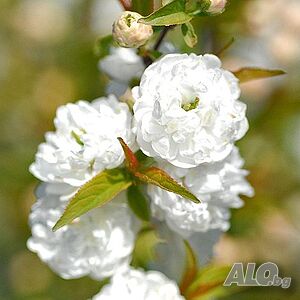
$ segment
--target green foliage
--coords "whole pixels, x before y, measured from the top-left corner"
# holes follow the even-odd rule
[[[199,271],[196,277],[185,293],[186,299],[193,300],[207,300],[214,299],[217,297],[228,295],[236,292],[238,288],[234,287],[224,287],[223,284],[231,268],[230,266],[218,266],[210,265],[205,268]]]
[[[72,222],[76,218],[80,216],[94,208],[102,206],[111,200],[121,192],[129,187],[132,183],[132,182],[125,169],[113,169],[111,170],[106,170],[97,175],[88,182],[82,186],[69,203],[65,211],[62,216],[55,225],[53,229],[55,231],[64,226]]]
[[[206,11],[210,8],[211,2],[210,0],[186,0],[186,13],[187,11],[190,15],[197,16],[205,16],[209,15]]]
[[[233,73],[240,81],[240,83],[243,83],[254,80],[266,78],[278,76],[286,74],[284,71],[280,70],[271,70],[259,68],[245,67],[246,68],[242,68],[237,71],[233,72]]]
[[[193,17],[186,13],[185,4],[186,4],[186,0],[175,0],[162,7],[147,17],[140,19],[139,22],[150,25],[155,26],[167,26],[174,25],[183,24],[190,21]]]
[[[154,261],[155,259],[155,247],[159,244],[164,242],[163,240],[159,238],[159,237],[154,229],[150,227],[146,227],[140,231],[137,237],[135,247],[132,256],[132,260],[131,265],[135,267],[141,267],[146,268],[149,262]]]
[[[126,160],[126,165],[128,169],[134,177],[143,182],[155,185],[163,189],[177,194],[183,197],[191,200],[196,203],[200,203],[199,199],[185,188],[185,187],[176,182],[173,178],[164,171],[158,168],[154,167],[145,168],[141,166],[136,156],[126,144],[122,138],[118,138],[121,145],[125,154]]]
[[[183,295],[185,295],[185,293],[188,288],[192,283],[196,277],[198,270],[198,265],[196,256],[192,248],[189,243],[185,240],[186,259],[186,264],[185,271],[182,277],[180,285],[180,290]]]
[[[146,156],[141,150],[140,150],[136,152],[135,155],[139,162],[141,166],[141,168],[147,168],[153,165],[155,162],[154,158]]]
[[[148,16],[139,20],[139,22],[150,25],[155,26],[162,26],[179,25],[184,24],[192,20],[196,16],[206,16],[211,15],[207,11],[211,4],[211,0],[176,0],[169,2],[170,1],[165,2],[168,3],[159,9]]]
[[[133,175],[136,177],[141,181],[147,183],[155,185],[167,191],[175,193],[187,199],[191,200],[196,203],[200,203],[200,200],[183,186],[177,182],[164,171],[158,168],[154,167],[150,167],[150,168],[143,170],[138,171]]]
[[[110,47],[113,46],[114,42],[112,35],[107,35],[107,36],[100,38],[97,40],[94,48],[95,55],[99,58],[102,58],[108,55],[110,51]]]
[[[195,32],[193,25],[189,22],[186,23],[181,25],[181,29],[184,39],[185,43],[191,48],[192,48],[197,44],[198,40],[198,38]]]
[[[139,13],[144,16],[145,15],[147,15],[151,13],[153,8],[153,1],[149,0],[132,0],[132,10]]]
[[[134,185],[133,185],[128,188],[127,192],[127,196],[128,204],[129,206],[136,215],[138,217],[143,221],[150,221],[150,210],[148,201],[144,195],[140,190],[138,186]]]

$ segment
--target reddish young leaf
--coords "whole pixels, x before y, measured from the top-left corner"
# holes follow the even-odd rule
[[[138,168],[139,164],[139,163],[135,155],[124,141],[121,137],[118,137],[118,139],[123,149],[126,159],[126,165],[130,172],[134,173]]]

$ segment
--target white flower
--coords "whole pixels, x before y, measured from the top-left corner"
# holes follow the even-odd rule
[[[201,200],[201,204],[196,204],[173,193],[165,191],[157,187],[149,185],[148,189],[148,193],[151,199],[151,206],[154,216],[161,220],[165,220],[170,228],[186,238],[194,232],[204,232],[213,229],[219,229],[225,231],[229,228],[230,208],[239,208],[244,204],[239,197],[239,193],[248,196],[253,196],[253,190],[245,178],[248,172],[242,169],[243,161],[235,147],[231,154],[224,161],[211,164],[204,164],[199,167],[188,169],[184,169],[178,168],[166,163],[159,163],[158,166],[166,171],[177,180],[182,183]]]
[[[51,229],[62,214],[67,203],[70,198],[76,190],[75,188],[65,184],[42,184],[38,190],[38,200],[33,206],[30,216],[30,223],[32,232],[32,236],[27,243],[29,249],[39,255],[40,259],[49,265],[51,269],[66,279],[77,278],[88,275],[96,279],[102,279],[112,275],[116,272],[127,269],[130,261],[130,256],[134,246],[135,235],[130,211],[124,202],[124,194],[122,194],[108,204],[100,208],[95,209],[77,219],[70,225],[64,227],[55,232]]]
[[[99,68],[105,73],[112,79],[108,86],[107,91],[109,94],[112,93],[118,96],[123,95],[128,87],[130,82],[136,78],[139,78],[142,74],[145,68],[144,63],[141,57],[136,54],[136,49],[129,48],[125,48],[117,47],[119,48],[112,47],[110,51],[110,55],[106,56],[106,57],[99,61]]]
[[[36,155],[36,161],[31,165],[30,170],[36,177],[45,182],[64,182],[74,186],[80,186],[95,175],[105,169],[109,169],[117,167],[124,161],[124,155],[122,149],[116,137],[122,137],[130,147],[134,147],[135,139],[131,129],[132,117],[128,107],[125,103],[120,103],[115,97],[111,96],[108,98],[101,98],[91,103],[81,101],[75,104],[68,104],[59,108],[54,122],[57,131],[46,133],[46,143],[41,144]]]
[[[248,128],[248,123],[245,115],[246,105],[238,100],[240,91],[237,78],[231,73],[222,69],[220,60],[214,55],[197,56],[193,54],[172,54],[166,56],[146,69],[142,77],[140,86],[133,89],[133,95],[136,101],[134,107],[137,137],[137,141],[142,151],[149,156],[162,158],[179,167],[186,168],[195,167],[202,163],[219,161],[228,156],[233,147],[234,142],[240,139],[246,132]]]
[[[128,11],[124,11],[121,15],[113,24],[113,37],[116,42],[122,47],[133,48],[138,48],[146,43],[150,39],[153,34],[152,26],[143,24],[137,22],[142,16],[136,12]]]
[[[109,81],[106,92],[109,94],[113,94],[117,96],[123,95],[129,86],[132,81],[139,79],[145,69],[145,65],[141,56],[137,55],[137,49],[131,48],[111,47],[110,54],[99,61],[98,66],[100,70],[110,77],[111,81]],[[177,52],[175,48],[172,44],[167,42],[163,42],[159,48],[159,51],[165,54]]]
[[[144,64],[142,58],[136,54],[136,49],[124,48],[117,47],[119,48],[112,47],[110,51],[110,55],[107,56],[101,60],[100,59],[99,65],[100,69],[113,79],[119,82],[128,83],[134,78],[137,78],[141,76],[144,70]]]
[[[171,281],[160,272],[152,271],[146,272],[138,270],[131,269],[124,273],[117,274],[112,278],[112,282],[108,285],[103,288],[100,293],[93,297],[93,300],[165,300],[184,300],[184,297],[180,296],[179,289],[175,282]]]

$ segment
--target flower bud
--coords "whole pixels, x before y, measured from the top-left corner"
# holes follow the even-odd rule
[[[219,14],[223,12],[227,3],[227,0],[211,0],[211,4],[208,10],[209,13],[214,14]]]
[[[139,23],[138,24],[138,20],[143,17],[139,13],[129,11],[125,11],[115,22],[113,26],[113,35],[114,39],[121,47],[132,48],[137,48],[145,44],[149,40],[153,33],[152,26]]]

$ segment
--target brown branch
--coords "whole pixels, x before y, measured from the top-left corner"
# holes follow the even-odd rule
[[[124,10],[128,11],[126,10],[131,10],[131,0],[119,0],[120,4],[123,6]]]

